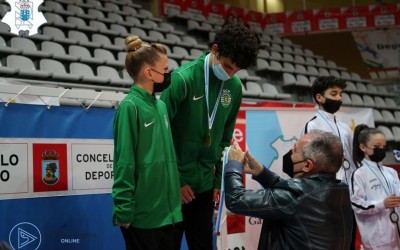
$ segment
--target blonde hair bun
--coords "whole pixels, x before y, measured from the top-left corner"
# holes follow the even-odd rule
[[[130,35],[132,36],[128,36],[125,40],[125,44],[127,51],[135,51],[141,47],[143,43],[143,41],[139,38],[141,37],[134,35]]]

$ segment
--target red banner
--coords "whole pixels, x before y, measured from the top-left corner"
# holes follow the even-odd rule
[[[287,32],[292,33],[303,33],[312,31],[313,11],[311,10],[307,10],[305,11],[298,11],[288,12],[286,13],[287,19],[286,23],[287,27],[286,28]]]
[[[244,17],[245,22],[249,23],[258,23],[262,28],[264,25],[263,14],[260,12],[255,11],[251,10],[249,10],[245,15],[245,19]]]
[[[343,23],[344,26],[341,27],[341,29],[353,29],[351,30],[362,28],[369,28],[373,27],[371,19],[371,15],[369,12],[369,7],[367,6],[353,6],[355,7],[342,8],[342,13],[344,22]]]
[[[209,3],[205,5],[205,9],[206,15],[214,14],[219,15],[223,17],[225,17],[225,5],[224,3],[216,2],[209,2]]]
[[[207,14],[205,12],[205,7],[204,0],[181,0],[181,9],[182,11],[186,11],[188,10],[190,11],[202,13],[203,15]]]
[[[335,31],[387,27],[400,25],[400,4],[384,4],[365,6],[360,6],[314,10],[296,11],[267,14],[251,10],[247,10],[219,2],[207,0],[160,0],[161,15],[166,15],[168,9],[176,14],[185,11],[191,11],[202,15],[215,17],[218,21],[222,19],[222,22],[228,15],[233,14],[244,19],[242,20],[251,26],[256,26],[257,30],[261,29],[269,34],[290,34],[314,32]]]
[[[312,23],[312,30],[315,31],[324,31],[337,30],[344,25],[340,23],[344,22],[343,21],[340,8],[335,8],[331,9],[313,10],[314,16],[314,20]]]
[[[244,16],[244,9],[242,8],[237,7],[228,5],[228,7],[225,12],[226,16],[228,16],[232,14],[236,16],[236,17],[240,17],[244,18],[245,14]]]
[[[264,29],[267,33],[272,34],[280,34],[287,33],[286,29],[285,28],[286,18],[286,14],[284,13],[275,13],[273,14],[266,14],[264,18]]]
[[[386,5],[373,5],[369,6],[371,14],[372,14],[372,22],[375,27],[389,26],[398,25],[400,24],[400,17],[399,6],[395,4],[388,4]]]

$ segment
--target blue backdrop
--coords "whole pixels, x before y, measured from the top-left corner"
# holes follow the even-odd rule
[[[0,241],[5,241],[9,243],[16,249],[28,250],[33,249],[44,249],[48,250],[63,249],[93,249],[97,250],[104,249],[124,249],[124,242],[120,230],[112,225],[112,199],[110,194],[91,194],[87,195],[76,195],[39,198],[11,199],[3,200],[0,194]],[[80,107],[52,107],[49,111],[46,106],[19,104],[10,104],[7,108],[0,102],[0,138],[47,138],[112,139],[112,127],[115,110],[98,108],[92,108],[87,111]],[[31,159],[28,166],[32,168]],[[181,249],[187,249],[184,245]]]

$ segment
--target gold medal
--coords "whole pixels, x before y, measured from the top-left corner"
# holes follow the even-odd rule
[[[209,147],[211,146],[211,131],[210,131],[206,134],[208,135],[205,135],[203,140],[204,146],[208,148]]]

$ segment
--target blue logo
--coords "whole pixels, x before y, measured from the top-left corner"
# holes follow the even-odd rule
[[[20,9],[20,17],[22,21],[28,21],[30,19],[30,15],[31,11],[28,9],[29,10]]]
[[[13,227],[10,232],[9,237],[9,242],[11,246],[14,250],[24,249],[25,250],[34,250],[38,249],[41,243],[41,234],[39,230],[34,224],[27,222],[21,222]]]

